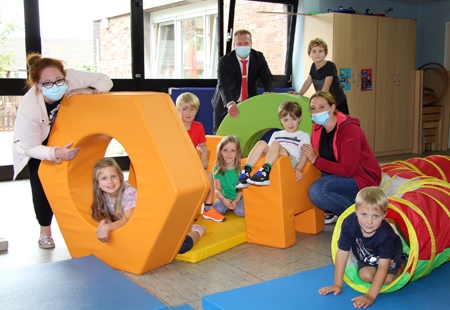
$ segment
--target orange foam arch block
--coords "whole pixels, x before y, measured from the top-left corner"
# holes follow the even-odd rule
[[[316,207],[309,199],[308,190],[311,184],[320,177],[320,171],[308,161],[302,171],[302,179],[297,183],[288,156],[280,156],[274,164],[270,174],[271,185],[267,186],[250,186],[243,190],[247,242],[279,248],[286,248],[294,244],[296,240],[295,231],[314,235],[324,230],[324,212]],[[218,145],[224,136],[207,135],[207,144],[210,152],[209,167],[213,167]],[[264,164],[264,160],[260,159],[254,167],[254,171]],[[247,159],[243,158],[241,163],[242,167]]]
[[[77,95],[68,99],[64,99],[49,140],[49,145],[62,145],[73,141],[75,147],[82,147],[75,160],[58,163],[42,162],[39,173],[45,191],[53,210],[68,248],[72,257],[80,257],[92,254],[114,268],[137,274],[142,274],[173,261],[207,193],[209,183],[196,151],[183,125],[171,99],[167,94],[146,92],[125,92],[91,95]],[[111,243],[101,243],[96,236],[97,223],[91,219],[89,210],[92,200],[92,170],[95,162],[104,157],[106,148],[113,137],[126,149],[132,165],[129,179],[138,189],[136,208],[128,223],[119,229],[110,233]]]
[[[314,206],[310,200],[308,194],[308,190],[311,184],[320,177],[320,171],[308,162],[302,171],[302,179],[296,183],[295,178],[295,174],[287,156],[280,156],[274,164],[270,173],[270,186],[255,186],[251,185],[243,191],[244,200],[246,225],[247,235],[247,242],[279,248],[286,248],[294,244],[296,240],[295,231],[311,234],[316,234],[320,232],[324,229],[324,215],[323,211]],[[260,159],[254,167],[254,172],[264,164],[264,160]]]

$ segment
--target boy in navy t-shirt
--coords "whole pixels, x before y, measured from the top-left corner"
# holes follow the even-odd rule
[[[336,295],[342,291],[343,276],[349,255],[350,248],[358,261],[358,274],[362,281],[372,283],[371,287],[365,295],[353,298],[354,307],[359,308],[363,307],[365,308],[373,304],[380,291],[383,284],[391,284],[404,270],[406,261],[402,257],[402,245],[400,237],[396,234],[390,224],[384,220],[388,207],[388,199],[385,193],[379,187],[366,187],[357,194],[355,201],[355,212],[346,217],[342,224],[335,261],[334,285],[319,289],[319,294],[325,295],[332,292]]]

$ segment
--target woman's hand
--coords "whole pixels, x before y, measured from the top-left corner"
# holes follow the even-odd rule
[[[75,158],[81,149],[80,147],[72,148],[69,147],[73,144],[73,142],[69,142],[71,143],[68,143],[62,147],[61,148],[57,148],[55,151],[56,158],[66,160],[71,160]]]
[[[99,224],[96,232],[97,238],[102,242],[109,242],[109,232],[110,230],[106,219],[103,219]]]
[[[301,148],[302,154],[303,154],[307,157],[310,162],[314,164],[318,156],[316,154],[313,148],[310,144],[303,144]]]
[[[76,94],[96,94],[100,92],[98,90],[94,88],[95,89],[87,88],[76,88],[78,89],[73,89],[66,92],[65,95],[68,98]]]

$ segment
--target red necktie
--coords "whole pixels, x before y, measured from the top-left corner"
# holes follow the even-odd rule
[[[247,64],[248,60],[241,60],[242,64],[242,82],[241,97],[241,101],[243,101],[247,99],[248,97],[247,78]]]

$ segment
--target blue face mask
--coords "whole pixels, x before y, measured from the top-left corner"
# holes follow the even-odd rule
[[[313,121],[314,122],[318,125],[322,126],[326,124],[328,121],[330,117],[328,113],[329,109],[326,111],[321,112],[314,114],[312,114],[311,117]]]
[[[68,87],[65,83],[59,86],[55,85],[54,86],[50,88],[42,88],[42,92],[45,97],[53,101],[57,101],[61,99],[66,92],[68,88]]]
[[[237,55],[242,58],[245,58],[250,54],[251,48],[250,46],[237,46],[235,50]]]

